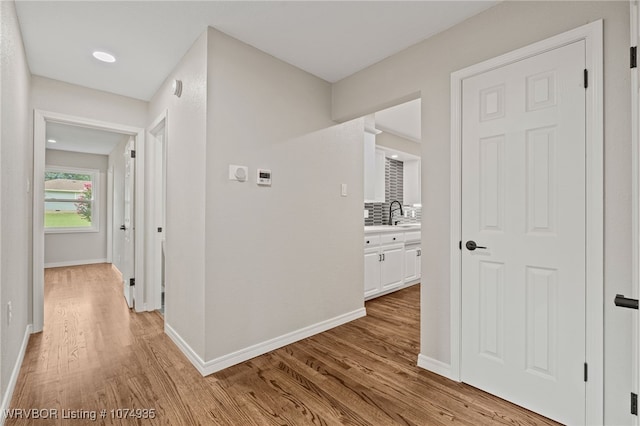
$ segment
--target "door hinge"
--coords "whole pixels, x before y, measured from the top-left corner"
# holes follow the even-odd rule
[[[584,78],[584,87],[585,89],[588,88],[588,70],[586,69],[584,69],[584,74],[583,72]]]
[[[131,287],[135,286],[135,278],[130,278],[129,282]]]
[[[630,395],[631,397],[630,399],[631,403],[630,408],[632,416],[633,415],[638,415],[638,411],[637,394],[636,394],[632,392]]]
[[[459,241],[459,250],[462,250],[462,241]]]
[[[588,380],[588,364],[586,363],[584,363],[584,382],[587,382]]]
[[[632,69],[637,67],[637,48],[636,46],[632,46],[631,48],[630,46],[630,68],[632,68]]]
[[[131,150],[130,152],[131,156],[131,158],[136,158],[136,152],[135,150]]]

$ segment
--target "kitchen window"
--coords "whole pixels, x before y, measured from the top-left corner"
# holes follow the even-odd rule
[[[44,197],[44,223],[46,233],[99,232],[97,195],[99,171],[92,169],[79,169],[54,166],[46,166],[45,170],[44,183],[45,192]]]

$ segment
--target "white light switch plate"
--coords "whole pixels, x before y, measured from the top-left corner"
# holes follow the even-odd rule
[[[347,185],[348,184],[344,183],[342,184],[341,185],[341,196],[346,197],[347,195]]]
[[[232,180],[242,182],[247,181],[248,177],[248,167],[244,166],[234,165],[229,165],[229,180]]]

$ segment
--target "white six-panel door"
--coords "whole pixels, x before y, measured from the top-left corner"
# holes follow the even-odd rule
[[[585,42],[581,41],[463,80],[462,91],[462,327],[461,376],[463,381],[566,424],[585,424],[585,254],[586,250],[585,217],[585,90],[583,80],[585,64]],[[465,247],[469,240],[484,248],[470,250]]]

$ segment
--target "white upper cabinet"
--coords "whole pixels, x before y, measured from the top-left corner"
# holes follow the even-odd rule
[[[369,132],[365,131],[364,136],[364,202],[385,202],[385,159],[384,152],[376,149],[375,139],[375,135]]]
[[[405,160],[403,164],[403,201],[405,205],[421,204],[421,160]]]

